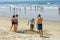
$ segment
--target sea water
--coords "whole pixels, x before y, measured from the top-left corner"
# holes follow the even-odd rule
[[[37,19],[38,14],[41,14],[42,18],[48,20],[55,20],[60,21],[60,17],[59,10],[58,9],[60,5],[60,1],[18,1],[20,2],[16,1],[14,2],[0,2],[0,16],[8,17],[12,17],[13,14],[18,14],[19,16],[19,18],[33,18]],[[14,9],[15,7],[15,11]]]

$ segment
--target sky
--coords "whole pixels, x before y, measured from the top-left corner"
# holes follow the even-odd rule
[[[60,0],[0,0],[0,2],[5,2],[16,1],[60,1]]]

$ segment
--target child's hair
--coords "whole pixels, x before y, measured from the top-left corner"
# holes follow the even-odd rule
[[[34,18],[31,19],[34,21]]]
[[[15,15],[13,15],[13,18],[15,18]]]
[[[39,13],[37,18],[42,16],[40,15]]]
[[[18,17],[18,14],[16,14],[16,17]]]
[[[41,17],[40,13],[39,15],[38,13],[38,17]]]

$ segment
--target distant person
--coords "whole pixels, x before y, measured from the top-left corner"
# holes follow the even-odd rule
[[[40,36],[43,37],[43,33],[42,24],[42,20],[43,20],[40,14],[39,14],[37,18],[38,18],[37,23],[38,28]]]
[[[34,29],[35,21],[33,17],[32,20],[31,18],[28,22],[28,25],[30,25],[30,30],[33,31]]]
[[[12,25],[10,31],[11,31],[14,26],[15,28],[15,15],[13,15],[11,21]]]

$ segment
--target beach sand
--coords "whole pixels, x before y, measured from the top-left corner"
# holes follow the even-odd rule
[[[26,19],[20,18],[19,21],[18,30],[16,30],[20,33],[16,33],[11,31],[10,32],[11,24],[11,18],[4,17],[0,17],[0,40],[60,40],[60,21],[55,21],[43,20],[43,29],[44,37],[40,37],[40,35],[36,32],[34,32],[37,31],[38,31],[37,28],[36,23],[35,26],[34,30],[36,30],[33,32],[29,31],[26,31],[27,30],[25,29],[29,30],[29,25],[27,25],[28,19]],[[22,31],[25,30],[24,32],[25,32],[25,31],[27,32],[26,33],[21,32],[23,33],[21,33],[18,31]],[[13,29],[12,28],[12,30],[13,30]]]

